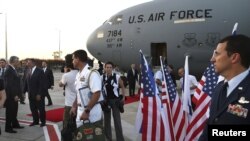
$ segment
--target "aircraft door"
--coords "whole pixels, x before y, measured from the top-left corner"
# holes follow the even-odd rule
[[[167,62],[167,51],[166,53],[167,48],[166,50],[167,46],[166,43],[151,43],[151,53],[152,61],[151,59],[152,63],[152,66],[160,66],[160,56],[161,56],[166,59],[165,61]]]

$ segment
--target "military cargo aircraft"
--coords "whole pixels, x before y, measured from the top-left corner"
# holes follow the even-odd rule
[[[237,33],[250,36],[250,27],[249,29],[250,19],[248,13],[250,13],[250,0],[163,0],[156,0],[137,5],[126,9],[114,15],[94,31],[89,37],[87,43],[87,49],[94,57],[103,62],[112,61],[124,70],[128,69],[132,63],[139,64],[139,50],[141,49],[148,58],[153,66],[160,66],[159,56],[165,57],[168,64],[172,64],[176,68],[180,67],[184,65],[184,59],[186,55],[190,55],[189,64],[190,72],[200,76],[207,66],[218,41],[222,38],[231,34],[234,25],[237,21],[239,23]]]

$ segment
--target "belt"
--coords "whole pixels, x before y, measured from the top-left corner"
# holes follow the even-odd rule
[[[77,106],[79,107],[83,107],[81,103],[78,103]],[[99,101],[95,104],[98,104],[102,102],[103,101]],[[87,106],[84,106],[85,109]]]
[[[82,104],[80,103],[77,104],[78,107],[82,107]],[[85,109],[87,106],[84,106]]]

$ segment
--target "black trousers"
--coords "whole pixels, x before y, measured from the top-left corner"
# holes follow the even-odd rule
[[[52,104],[52,100],[48,91],[48,89],[45,94],[45,98],[46,96],[48,100],[48,104]]]
[[[32,113],[33,121],[33,123],[39,123],[39,118],[42,124],[43,124],[47,123],[46,122],[45,118],[46,119],[45,107],[45,103],[44,96],[43,98],[42,96],[40,101],[38,101],[35,99],[31,99],[31,98],[29,99],[30,109]]]
[[[109,98],[108,103],[111,109],[108,111],[104,111],[104,132],[106,137],[108,141],[112,140],[111,123],[111,114],[112,112],[114,123],[116,135],[116,139],[119,141],[124,141],[123,130],[122,131],[121,117],[119,107],[117,103],[120,102],[120,99],[110,99]]]
[[[135,95],[135,86],[136,82],[135,81],[133,82],[129,82],[129,95],[131,96]]]
[[[17,118],[18,105],[18,101],[14,101],[14,99],[6,99],[6,104],[5,102],[6,110],[6,117],[5,130],[11,130],[14,128],[12,127],[16,127],[20,126],[18,121]]]
[[[22,94],[20,97],[20,102],[24,102],[25,101],[25,97],[24,96],[25,94]]]

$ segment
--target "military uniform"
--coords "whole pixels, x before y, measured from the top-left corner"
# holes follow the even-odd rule
[[[239,125],[250,125],[250,116],[249,112],[250,108],[250,74],[249,70],[246,70],[246,71],[240,74],[228,81],[229,86],[227,90],[227,98],[222,99],[221,92],[223,86],[223,82],[219,83],[215,89],[213,96],[211,100],[210,112],[210,116],[207,122],[207,124],[203,132],[203,133],[199,139],[199,141],[207,141],[208,139],[208,125],[234,125],[232,124]]]
[[[88,123],[84,123],[85,121],[84,122],[80,120],[80,118],[86,107],[94,92],[99,91],[101,92],[102,85],[101,80],[99,73],[95,71],[91,73],[91,70],[90,70],[88,65],[86,65],[81,72],[78,72],[76,76],[76,82],[75,82],[77,93],[77,105],[78,103],[76,122],[78,130],[77,133],[75,141],[76,140],[105,140],[105,138],[103,134],[102,119],[102,111],[101,107],[99,103],[95,104],[93,108],[90,110]],[[101,93],[99,100],[99,101],[103,100],[103,97]]]

